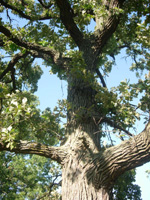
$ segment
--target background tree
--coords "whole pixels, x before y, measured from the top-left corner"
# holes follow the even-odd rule
[[[1,94],[0,98],[1,106],[1,130],[0,151],[5,150],[25,154],[36,154],[53,160],[60,164],[62,168],[62,199],[111,199],[112,189],[117,178],[127,171],[143,164],[150,160],[149,151],[150,147],[149,114],[149,69],[150,65],[149,58],[149,48],[150,44],[149,37],[149,10],[150,8],[149,1],[107,0],[94,1],[84,0],[78,1],[74,0],[70,1],[64,0],[47,1],[43,0],[33,1],[24,0],[20,1],[1,0],[0,37],[1,54],[0,83]],[[36,98],[33,93],[37,90],[37,82],[43,72],[40,67],[36,62],[36,58],[43,58],[45,66],[51,66],[51,72],[57,74],[59,78],[67,81],[68,85],[68,95],[67,100],[59,101],[58,105],[53,111],[46,109],[42,114],[37,107],[38,103]],[[126,49],[126,54],[133,59],[131,70],[136,72],[137,78],[137,82],[122,81],[118,87],[108,88],[105,81],[115,63],[115,57],[119,54],[122,49]],[[105,135],[103,128],[107,124],[115,133],[120,135],[120,138],[124,141],[118,145],[106,148],[103,144],[103,138]],[[145,113],[147,125],[142,133],[135,135],[133,129],[135,126],[136,120],[140,118],[139,109]],[[140,100],[137,105],[133,105],[133,100],[138,97],[141,92]],[[67,123],[62,128],[61,121],[67,114]],[[88,28],[92,25],[96,27],[94,29]],[[21,18],[22,23],[18,23]],[[28,160],[27,165],[31,165]],[[9,158],[6,153],[5,157]],[[142,72],[145,76],[141,76]],[[34,171],[35,175],[38,171]]]
[[[57,189],[60,185],[60,179],[59,181],[60,174],[60,170],[58,166],[56,170],[56,165],[46,158],[33,155],[34,156],[23,156],[19,155],[15,156],[14,154],[6,153],[2,152],[0,156],[1,160],[0,167],[1,170],[0,175],[1,178],[0,183],[0,198],[1,200],[10,199],[14,199],[12,200],[19,199],[54,199],[59,199],[60,195],[60,191],[59,194]]]
[[[135,200],[140,200],[141,198],[141,192],[139,186],[134,183],[135,181],[135,170],[131,170],[131,171],[126,172],[118,178],[113,188],[112,193],[112,199],[115,200],[120,200],[120,199],[124,200],[128,200],[128,199],[132,200],[137,199]]]

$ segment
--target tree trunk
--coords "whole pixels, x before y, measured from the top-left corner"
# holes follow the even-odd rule
[[[69,162],[64,165],[62,173],[63,173],[62,180],[62,200],[109,200],[109,193],[104,188],[96,189],[94,185],[92,183],[88,183],[88,178],[82,165],[79,160],[72,156],[72,159],[70,156]]]
[[[104,187],[99,188],[94,180],[93,176],[94,172],[90,173],[91,168],[94,159],[94,155],[98,154],[100,150],[100,139],[99,128],[93,118],[93,113],[95,109],[93,106],[94,104],[94,97],[95,93],[88,81],[83,78],[77,78],[72,76],[68,82],[69,87],[68,88],[68,101],[70,108],[68,112],[68,121],[67,136],[68,134],[67,140],[65,144],[68,150],[66,159],[63,161],[62,174],[62,199],[65,200],[109,200],[109,189],[103,188]]]

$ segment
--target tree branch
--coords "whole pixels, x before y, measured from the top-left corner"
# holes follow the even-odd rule
[[[93,174],[90,181],[97,184],[96,187],[99,188],[102,186],[107,188],[111,186],[118,177],[126,171],[133,169],[144,164],[149,161],[150,161],[150,122],[149,122],[145,129],[139,134],[128,140],[121,142],[121,144],[108,148],[102,153],[98,153],[95,157],[92,164],[91,163],[90,169],[87,169],[87,178],[89,173]]]
[[[15,70],[14,66],[11,70],[11,76],[13,88],[12,90],[15,91],[16,89],[16,85],[15,74]]]
[[[15,65],[21,58],[25,58],[29,53],[30,52],[23,53],[19,52],[21,53],[17,53],[12,59],[9,63],[7,68],[0,74],[0,80],[10,71],[12,71]]]
[[[0,37],[0,46],[3,47],[5,43]]]
[[[0,32],[4,34],[10,40],[16,44],[27,49],[28,52],[33,56],[37,58],[42,58],[46,60],[50,60],[51,58],[51,63],[54,64],[55,64],[59,67],[58,68],[65,70],[64,69],[66,70],[67,63],[70,62],[70,58],[63,56],[57,51],[48,47],[43,47],[40,45],[33,43],[23,41],[22,39],[18,37],[13,35],[9,29],[1,25],[0,26]],[[3,46],[4,45],[3,42],[0,41],[1,42]]]
[[[65,157],[66,155],[66,149],[63,147],[53,147],[45,145],[40,143],[25,141],[19,140],[21,141],[15,141],[11,142],[11,143],[13,147],[12,149],[9,145],[8,147],[8,142],[3,142],[4,141],[0,140],[0,151],[8,151],[17,153],[28,154],[34,154],[46,157],[56,161],[60,164]]]
[[[58,53],[55,57],[53,61],[51,62],[55,64],[56,64],[56,65],[59,69],[67,71],[68,69],[69,63],[71,60],[71,58],[66,57],[61,55],[61,54]],[[40,58],[44,59],[44,60],[49,62],[50,58],[51,58],[50,56],[45,54],[45,53],[34,51],[29,52],[31,53],[31,55],[35,58]]]
[[[4,34],[10,40],[16,44],[27,49],[29,51],[30,49],[30,53],[33,55],[36,55],[36,57],[41,57],[49,59],[51,58],[52,63],[55,64],[59,65],[61,68],[64,63],[64,66],[69,59],[65,57],[62,57],[62,55],[60,53],[53,49],[47,47],[43,47],[43,46],[37,44],[24,41],[20,38],[16,36],[13,35],[9,29],[4,26],[0,25],[0,32]]]
[[[60,183],[57,183],[55,182],[59,176],[62,176],[62,174],[58,174],[52,182],[49,187],[49,191],[45,193],[45,194],[40,197],[39,197],[35,200],[40,200],[45,198],[46,197],[50,197],[50,195],[52,191],[53,186],[57,186],[55,185],[60,186],[61,186],[62,179],[61,181],[58,182]]]
[[[56,54],[58,53],[54,50],[47,47],[43,47],[34,43],[26,42],[24,41],[20,38],[12,34],[10,30],[4,26],[0,25],[0,32],[4,34],[7,38],[8,36],[8,39],[12,41],[16,44],[22,47],[24,47],[28,49],[33,50],[47,54],[53,58],[54,58],[55,54]]]
[[[38,0],[38,1],[44,8],[49,9],[52,5],[50,2],[49,5],[44,4],[42,0]]]
[[[80,47],[83,41],[83,35],[81,31],[79,29],[75,23],[73,19],[73,11],[70,5],[68,0],[56,0],[56,3],[57,5],[60,10],[60,18],[66,29],[70,34],[73,39],[77,45],[79,47]]]
[[[123,128],[114,121],[111,121],[111,120],[107,118],[103,118],[101,121],[102,124],[103,122],[106,123],[112,127],[118,129],[122,131],[128,136],[133,137],[133,136],[130,132]]]
[[[35,20],[43,20],[52,19],[52,17],[50,16],[40,16],[34,17],[34,18],[29,15],[25,14],[24,12],[20,10],[16,7],[13,5],[8,4],[8,3],[3,0],[1,0],[1,5],[3,5],[3,6],[16,12],[22,17],[28,20],[34,21]]]
[[[103,87],[107,87],[103,77],[99,70],[100,69],[96,69],[96,72],[100,79],[102,83]]]
[[[5,75],[10,71],[12,70],[15,65],[21,58],[25,58],[29,54],[33,56],[33,58],[40,58],[44,59],[44,60],[49,62],[51,58],[51,55],[44,53],[44,51],[41,52],[40,50],[38,51],[31,50],[31,51],[28,50],[24,53],[22,53],[20,52],[15,55],[14,56],[10,62],[9,63],[7,67],[0,75],[0,80],[2,80]],[[53,63],[57,65],[59,69],[64,70],[68,70],[68,64],[71,60],[72,59],[67,57],[60,55],[62,54],[56,53],[56,55],[54,55],[54,60],[52,60],[52,64]],[[5,44],[2,39],[1,41],[0,39],[0,46],[4,46]]]
[[[124,0],[120,1],[116,0],[111,0],[109,3],[108,7],[109,9],[109,16],[106,22],[104,23],[104,27],[102,28],[98,27],[98,28],[95,32],[95,45],[94,45],[96,50],[97,58],[101,52],[102,49],[112,35],[115,31],[119,23],[120,15],[116,15],[115,13],[112,13],[112,10],[115,8],[121,8],[122,4],[126,1]],[[108,5],[108,1],[104,1],[104,4]]]

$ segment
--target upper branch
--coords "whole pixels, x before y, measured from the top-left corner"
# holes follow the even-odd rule
[[[11,5],[3,0],[1,0],[0,4],[1,2],[1,6],[2,5],[6,8],[10,9],[14,11],[19,15],[24,18],[28,20],[34,21],[35,20],[45,20],[53,18],[52,17],[48,15],[47,17],[47,15],[43,16],[39,16],[33,17],[29,15],[28,15],[21,10],[16,7],[13,5]],[[48,6],[47,8],[49,8]]]
[[[50,55],[53,59],[56,54],[56,51],[46,47],[43,47],[34,43],[31,43],[23,41],[22,39],[14,35],[13,34],[9,29],[2,25],[0,25],[0,32],[4,34],[7,38],[8,36],[8,39],[12,41],[16,44],[27,49],[32,50],[33,50],[44,53]]]
[[[122,4],[126,1],[124,0],[113,0],[109,1],[103,1],[104,5],[109,9],[108,13],[108,17],[107,20],[104,21],[103,26],[101,20],[97,15],[96,18],[97,19],[96,22],[98,24],[100,24],[100,26],[97,25],[97,28],[95,32],[95,46],[97,57],[100,54],[102,49],[106,43],[115,31],[119,23],[119,22],[121,15],[115,14],[113,11],[114,8],[121,8]],[[98,21],[100,20],[100,22]]]
[[[44,8],[49,9],[52,5],[50,2],[47,6],[45,3],[44,4],[42,0],[38,0],[39,2]]]
[[[101,122],[105,122],[106,123],[112,127],[118,129],[122,131],[127,135],[131,137],[133,136],[131,133],[119,125],[114,121],[113,121],[108,118],[104,118]]]
[[[19,52],[21,53],[17,53],[12,59],[9,63],[7,67],[0,75],[0,80],[10,71],[12,70],[15,65],[19,60],[19,59],[24,58],[29,54],[29,52],[23,53]]]
[[[103,77],[99,70],[100,69],[96,69],[96,72],[100,79],[102,83],[103,87],[107,87]]]
[[[4,34],[7,38],[19,46],[26,48],[29,53],[34,56],[38,58],[43,58],[47,60],[47,59],[51,59],[51,61],[53,64],[57,64],[60,67],[64,69],[64,67],[68,61],[69,59],[65,57],[64,57],[57,51],[48,47],[44,47],[34,43],[27,42],[18,37],[12,33],[9,29],[2,25],[0,25],[0,32]],[[1,44],[1,39],[0,42]]]
[[[46,157],[56,161],[59,163],[61,163],[65,157],[66,155],[66,151],[64,147],[53,147],[34,142],[25,141],[19,140],[21,141],[13,141],[13,148],[10,148],[8,145],[8,143],[6,143],[1,140],[0,141],[0,151],[8,151],[17,153],[28,154],[34,154]]]
[[[60,10],[60,18],[66,29],[70,34],[73,39],[79,48],[81,46],[83,39],[83,35],[82,33],[77,26],[73,19],[73,11],[68,1],[69,0],[56,0],[56,3]]]

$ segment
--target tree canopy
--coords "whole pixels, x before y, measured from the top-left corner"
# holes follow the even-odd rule
[[[110,192],[113,187],[117,190],[122,190],[114,186],[116,179],[127,171],[150,161],[150,131],[149,119],[150,105],[149,101],[150,93],[150,12],[150,5],[149,0],[135,0],[131,1],[125,0],[47,0],[1,0],[0,5],[0,118],[0,151],[6,151],[25,154],[30,154],[30,156],[21,156],[13,157],[14,154],[6,153],[0,154],[4,161],[0,168],[10,175],[15,174],[11,181],[15,184],[8,189],[25,194],[28,183],[30,188],[31,179],[35,179],[33,190],[29,192],[27,198],[33,198],[39,187],[39,193],[35,198],[41,198],[42,192],[48,195],[47,188],[58,188],[60,184],[51,175],[60,176],[58,168],[60,163],[63,172],[62,180],[64,199],[67,192],[64,188],[71,182],[75,184],[80,182],[82,175],[85,179],[82,187],[92,185],[89,194],[95,187],[95,199],[99,197],[100,188]],[[34,93],[38,90],[37,84],[43,72],[41,67],[38,63],[38,59],[42,59],[44,65],[50,68],[50,73],[56,74],[61,80],[65,80],[68,84],[68,99],[59,100],[53,111],[49,107],[43,111],[38,108],[39,102]],[[132,59],[131,71],[136,74],[138,80],[134,83],[124,79],[118,86],[108,88],[106,80],[111,76],[111,71],[115,66],[117,57],[124,49],[125,56]],[[123,141],[117,146],[111,141],[109,145],[105,146],[102,139],[106,136],[105,126]],[[17,180],[17,168],[12,172],[8,171],[14,167],[16,162],[24,163],[25,172],[19,176],[19,184]],[[143,133],[135,135],[136,121],[144,117],[145,126]],[[69,200],[77,193],[75,188],[70,195]],[[48,164],[53,170],[54,166],[57,171],[48,172]],[[36,155],[42,156],[36,165]],[[49,198],[58,198],[57,189],[56,194]],[[32,166],[33,174],[30,178],[31,171],[30,166]],[[53,164],[52,160],[57,162],[59,164]],[[134,172],[132,172],[130,177],[134,177]],[[24,180],[26,172],[28,176]],[[8,188],[7,182],[4,188]],[[44,181],[45,187],[41,186]],[[48,175],[42,177],[44,173]],[[86,195],[82,199],[87,199]],[[31,161],[27,159],[32,157]],[[48,178],[50,183],[46,182]],[[136,189],[140,195],[139,189]]]

